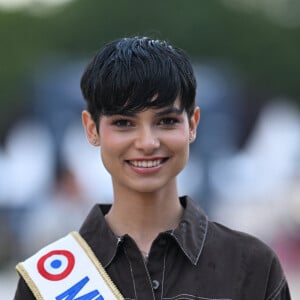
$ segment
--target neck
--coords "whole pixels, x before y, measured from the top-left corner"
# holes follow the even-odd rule
[[[106,216],[106,219],[109,225],[116,235],[121,236],[128,233],[135,241],[142,252],[149,252],[152,243],[159,233],[168,230],[176,228],[181,218],[183,209],[178,198],[177,191],[173,189],[173,193],[168,191],[142,194],[139,193],[127,195],[123,193],[115,193],[115,198],[111,209]]]

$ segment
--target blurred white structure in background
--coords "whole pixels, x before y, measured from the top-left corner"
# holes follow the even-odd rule
[[[214,186],[218,193],[219,201],[215,210],[216,218],[235,228],[253,233],[266,240],[271,240],[274,236],[290,219],[289,215],[293,214],[291,195],[291,186],[299,173],[300,167],[300,114],[298,109],[286,99],[275,99],[262,110],[257,123],[249,140],[244,149],[230,159],[215,162],[212,175]]]
[[[17,10],[21,10],[19,9],[32,11],[37,9],[45,11],[45,10],[49,10],[51,8],[55,8],[59,6],[63,5],[72,1],[73,0],[0,0],[0,9],[8,11]]]
[[[1,186],[0,195],[1,204],[7,206],[16,207],[27,205],[42,192],[48,189],[53,173],[53,143],[49,132],[44,126],[31,120],[27,120],[16,124],[12,129],[7,139],[5,148],[2,152],[0,179]]]
[[[224,4],[234,9],[239,9],[250,12],[248,11],[260,12],[264,14],[267,18],[279,25],[286,27],[300,27],[300,20],[299,16],[300,10],[300,2],[296,0],[221,0]]]
[[[80,122],[74,123],[66,130],[64,141],[62,147],[63,159],[71,170],[72,170],[80,183],[86,196],[95,203],[111,203],[113,200],[112,184],[110,175],[106,170],[102,162],[99,147],[95,147],[89,144],[89,143],[85,136],[84,130]]]

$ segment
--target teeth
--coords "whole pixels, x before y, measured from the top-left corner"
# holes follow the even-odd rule
[[[130,165],[131,164],[136,167],[149,168],[158,166],[162,161],[162,159],[158,159],[160,160],[156,160],[150,161],[152,160],[136,161],[130,161]]]

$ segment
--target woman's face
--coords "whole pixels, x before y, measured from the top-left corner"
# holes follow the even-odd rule
[[[189,144],[195,138],[196,130],[199,119],[199,108],[195,109],[193,116],[189,120],[186,112],[180,110],[180,101],[178,98],[171,107],[155,109],[150,108],[144,111],[127,115],[123,115],[101,116],[99,123],[99,133],[97,134],[98,142],[101,147],[101,157],[106,168],[111,175],[114,189],[139,192],[156,192],[162,189],[176,187],[176,175],[184,168],[189,156]]]

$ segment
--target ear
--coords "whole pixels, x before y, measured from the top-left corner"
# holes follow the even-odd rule
[[[82,122],[85,132],[87,138],[90,144],[94,146],[100,146],[100,138],[99,134],[97,130],[97,127],[90,113],[86,110],[85,109],[82,113]]]
[[[196,134],[198,125],[200,120],[200,109],[197,105],[197,107],[195,107],[194,111],[191,117],[190,118],[189,122],[190,130],[190,143],[194,142],[196,138]]]

